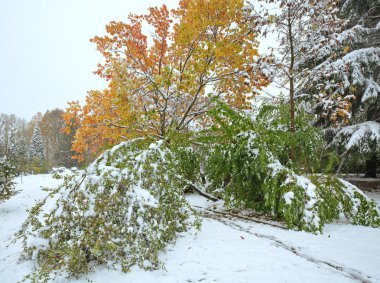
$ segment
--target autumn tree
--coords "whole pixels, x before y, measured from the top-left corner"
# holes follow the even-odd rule
[[[97,74],[110,81],[110,87],[102,92],[95,91],[89,93],[86,105],[82,108],[76,103],[71,103],[66,113],[66,122],[70,125],[79,125],[74,146],[75,150],[81,154],[89,147],[95,152],[108,143],[112,144],[128,137],[150,134],[163,139],[170,131],[183,132],[195,127],[206,126],[208,122],[204,115],[212,105],[213,99],[218,98],[237,108],[248,108],[252,96],[263,86],[267,84],[267,79],[257,68],[258,59],[256,26],[251,6],[245,5],[243,0],[181,0],[177,9],[169,11],[166,6],[150,8],[146,15],[129,15],[127,22],[112,22],[106,27],[107,35],[91,39],[105,58],[105,63],[99,65]],[[108,97],[108,101],[104,101],[104,97]]]
[[[65,121],[63,117],[64,111],[57,108],[47,112],[41,117],[40,126],[42,138],[45,145],[45,156],[48,167],[62,166],[69,167],[76,165],[71,159],[71,148],[72,134],[64,132],[66,126]]]
[[[82,107],[79,103],[74,101],[69,103],[69,106],[63,116],[66,125],[65,130],[65,135],[73,136],[72,149],[78,154],[73,154],[75,158],[81,161],[86,161],[91,160],[101,151],[124,140],[133,137],[132,131],[134,123],[133,115],[129,111],[129,106],[125,104],[124,106],[116,107],[117,99],[116,92],[113,81],[111,82],[109,88],[102,91],[90,91],[86,98],[86,104]]]

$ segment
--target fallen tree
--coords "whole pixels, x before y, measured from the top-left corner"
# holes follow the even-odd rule
[[[95,161],[83,172],[78,172],[64,176],[64,181],[62,185],[52,190],[30,210],[30,214],[17,235],[23,241],[24,259],[34,259],[37,264],[35,270],[25,278],[36,282],[46,282],[60,274],[76,277],[88,273],[96,265],[104,264],[112,268],[118,268],[125,272],[135,265],[148,270],[163,267],[158,254],[177,237],[178,233],[186,231],[192,227],[201,227],[198,218],[192,216],[192,209],[183,196],[183,190],[186,185],[176,173],[177,162],[171,152],[163,145],[163,141],[150,143],[146,140],[134,140],[121,144],[106,152]]]

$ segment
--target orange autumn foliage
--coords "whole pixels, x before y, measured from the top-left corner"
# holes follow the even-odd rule
[[[63,115],[66,124],[65,133],[70,133],[72,128],[76,128],[75,139],[72,145],[73,150],[79,154],[73,157],[79,160],[77,161],[92,160],[100,151],[112,146],[124,140],[132,137],[131,128],[127,128],[124,124],[130,124],[133,119],[132,115],[129,116],[127,110],[119,107],[114,107],[117,97],[112,87],[103,91],[90,91],[86,98],[86,103],[83,107],[76,101],[70,102],[68,107]]]
[[[111,145],[132,137],[150,134],[162,138],[170,131],[184,132],[194,127],[203,127],[210,123],[204,115],[212,105],[215,97],[227,102],[235,108],[249,108],[251,99],[261,87],[268,85],[268,80],[254,64],[259,60],[253,12],[249,7],[244,5],[244,0],[181,0],[177,9],[170,11],[166,6],[150,8],[146,15],[129,15],[127,22],[112,22],[106,26],[107,35],[91,39],[105,58],[104,64],[99,64],[96,73],[110,82],[109,89],[102,92],[91,91],[83,108],[76,103],[70,103],[65,116],[67,124],[74,123],[79,126],[73,146],[79,157],[88,151],[96,153],[107,145]]]

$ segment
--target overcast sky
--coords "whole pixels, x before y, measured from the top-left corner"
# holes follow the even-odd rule
[[[0,0],[0,113],[14,114],[28,120],[37,112],[44,113],[57,107],[62,109],[67,108],[67,101],[78,100],[83,104],[88,90],[96,89],[104,89],[108,84],[93,73],[97,65],[102,59],[100,53],[95,50],[95,45],[88,41],[92,36],[105,34],[105,25],[113,20],[125,20],[129,13],[144,14],[149,6],[158,6],[164,3],[170,8],[175,8],[179,0],[10,0]],[[273,36],[261,40],[260,53],[274,44],[275,40]],[[276,89],[270,92],[278,92]]]
[[[89,42],[90,37],[105,34],[105,25],[112,20],[124,20],[129,13],[144,13],[148,7],[160,5],[165,3],[171,8],[175,6],[178,0],[16,0],[0,0],[0,113],[15,114],[20,117],[29,119],[39,111],[43,113],[47,110],[58,107],[64,109],[68,101],[77,100],[84,102],[87,91],[93,89],[103,89],[107,84],[92,73],[101,59],[100,55],[95,49],[95,45]]]

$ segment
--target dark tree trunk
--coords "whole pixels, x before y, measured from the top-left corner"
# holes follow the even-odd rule
[[[294,95],[295,91],[294,80],[294,65],[295,61],[294,46],[292,30],[292,25],[291,16],[289,13],[288,18],[288,38],[290,46],[290,64],[288,72],[290,88],[289,90],[290,102],[290,129],[292,133],[295,133],[295,110]],[[291,147],[290,150],[289,156],[291,160],[294,160],[295,156],[295,151],[293,147]]]
[[[377,169],[377,160],[375,156],[370,159],[366,161],[366,171],[365,178],[375,178],[377,177],[376,173]]]

